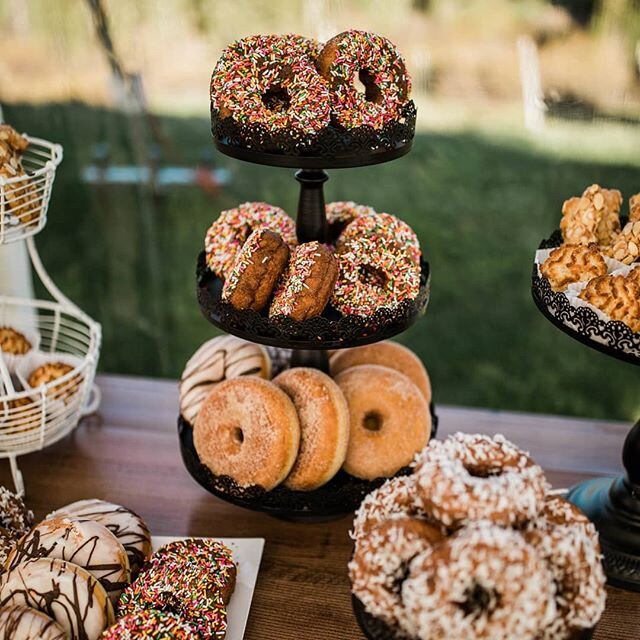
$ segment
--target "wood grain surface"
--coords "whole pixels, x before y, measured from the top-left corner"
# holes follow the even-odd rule
[[[85,420],[76,432],[54,446],[18,460],[25,477],[28,503],[39,518],[58,506],[83,498],[96,497],[124,504],[143,515],[155,535],[189,535],[267,538],[267,542],[246,636],[247,640],[362,639],[351,610],[346,564],[352,548],[348,537],[349,517],[323,524],[289,523],[234,507],[214,498],[193,481],[184,468],[179,454],[176,425],[178,401],[177,382],[104,375],[97,379],[104,395],[100,413]],[[579,480],[600,475],[618,475],[621,471],[620,452],[629,424],[444,407],[438,407],[441,436],[457,431],[492,433],[500,432],[529,451],[547,471],[554,487],[565,487]],[[637,640],[640,636],[640,595],[611,589],[607,611],[596,635],[597,640]],[[6,462],[0,470],[0,482],[11,487],[9,466]]]

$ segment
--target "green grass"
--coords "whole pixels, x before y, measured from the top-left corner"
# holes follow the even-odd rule
[[[433,378],[436,402],[607,418],[636,419],[640,411],[638,369],[581,346],[547,323],[530,300],[531,259],[539,241],[557,226],[561,202],[593,182],[620,188],[626,195],[640,190],[639,167],[612,162],[580,161],[516,140],[469,133],[419,134],[411,155],[387,165],[332,172],[325,192],[327,199],[353,199],[399,215],[416,229],[433,270],[432,297],[427,316],[400,338],[423,358]],[[81,166],[89,161],[94,142],[109,140],[115,161],[132,160],[129,125],[123,115],[75,104],[41,106],[9,105],[4,117],[20,129],[63,143],[66,156],[56,178],[48,228],[37,240],[45,263],[60,288],[103,324],[105,338],[100,368],[104,371],[159,376],[178,376],[189,354],[215,331],[201,316],[195,300],[194,261],[201,248],[205,230],[219,211],[243,201],[263,199],[295,212],[298,188],[289,170],[248,165],[218,156],[215,160],[233,170],[233,183],[215,198],[190,187],[155,196],[142,189],[120,188],[99,194],[78,182]],[[210,148],[208,120],[194,118],[162,118],[162,125],[179,161],[191,164]]]

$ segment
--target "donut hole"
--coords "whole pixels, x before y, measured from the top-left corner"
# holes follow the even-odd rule
[[[357,74],[354,75],[354,80],[353,85],[357,93],[359,93],[368,102],[372,102],[378,104],[382,101],[382,94],[375,82],[375,76],[370,70],[365,68],[366,69],[360,69]]]
[[[284,112],[288,110],[291,101],[288,92],[284,87],[277,85],[273,85],[266,90],[262,95],[262,103],[269,111],[276,112]]]
[[[234,427],[231,432],[231,436],[234,443],[238,445],[242,445],[244,441],[244,435],[243,430],[239,427]]]
[[[497,477],[503,475],[503,470],[502,468],[486,466],[466,465],[465,464],[465,468],[469,475],[476,478],[485,479],[492,477]]]
[[[375,287],[385,288],[388,282],[388,277],[382,270],[372,265],[361,265],[359,268],[359,275],[361,280],[366,284]]]
[[[456,603],[462,610],[466,616],[477,617],[487,612],[495,610],[499,605],[499,595],[493,590],[487,588],[476,581],[468,587],[464,594],[464,601]]]
[[[383,423],[383,419],[382,415],[378,412],[374,410],[368,412],[364,415],[362,424],[365,430],[373,432],[378,432],[382,429]]]

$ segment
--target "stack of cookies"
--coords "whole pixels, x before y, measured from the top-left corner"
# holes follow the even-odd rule
[[[269,491],[280,485],[295,491],[310,491],[325,485],[341,470],[356,478],[367,480],[390,477],[407,466],[428,441],[432,430],[430,409],[431,389],[428,375],[419,358],[408,349],[394,342],[386,342],[334,352],[330,362],[330,376],[316,369],[301,367],[285,369],[271,380],[271,359],[263,347],[229,336],[222,336],[205,343],[188,362],[180,384],[181,414],[193,427],[193,441],[200,461],[216,476],[229,477],[239,488],[258,487]]]
[[[561,246],[542,256],[539,262],[539,274],[548,280],[553,291],[567,293],[570,301],[591,306],[606,318],[623,322],[635,332],[640,331],[640,194],[633,195],[629,201],[629,221],[621,228],[620,211],[623,199],[621,193],[614,189],[606,189],[594,184],[587,188],[581,196],[571,198],[564,203],[562,210],[563,215],[560,225],[563,241]]]
[[[421,251],[417,237],[409,226],[391,214],[377,212],[370,207],[350,202],[333,202],[326,206],[327,221],[334,241],[329,245],[313,242],[298,244],[293,220],[281,209],[265,203],[250,202],[223,212],[208,230],[205,241],[206,262],[210,271],[223,280],[222,299],[237,309],[266,313],[271,318],[290,318],[296,321],[302,321],[321,315],[328,305],[342,315],[370,316],[380,309],[395,309],[404,301],[415,299],[420,291]]]

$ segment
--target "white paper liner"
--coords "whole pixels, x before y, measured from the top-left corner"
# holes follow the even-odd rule
[[[0,321],[0,326],[7,326],[24,335],[31,345],[31,350],[27,354],[21,355],[2,352],[2,356],[7,367],[10,373],[15,373],[20,362],[30,354],[38,350],[40,343],[40,334],[33,329],[22,327],[18,325],[3,325]]]

